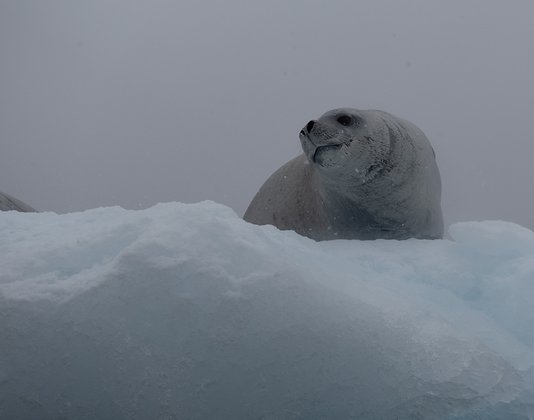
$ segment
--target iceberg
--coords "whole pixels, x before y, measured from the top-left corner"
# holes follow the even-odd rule
[[[501,221],[459,222],[448,229],[451,239],[437,240],[314,241],[289,231],[246,223],[229,208],[210,201],[193,204],[167,203],[136,211],[113,207],[68,214],[0,212],[0,417],[8,419],[474,419],[534,419],[534,232],[515,224]]]

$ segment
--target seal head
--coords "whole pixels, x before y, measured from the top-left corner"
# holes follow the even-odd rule
[[[326,113],[318,120],[311,120],[300,132],[300,139],[303,150],[309,162],[313,163],[326,177],[333,177],[339,182],[338,174],[356,173],[353,177],[357,182],[366,182],[372,179],[379,171],[387,168],[389,164],[388,160],[395,138],[386,122],[380,119],[376,113],[365,116],[365,112],[347,109],[338,109]]]

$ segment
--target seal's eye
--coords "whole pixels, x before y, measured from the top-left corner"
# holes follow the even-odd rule
[[[344,126],[350,126],[353,124],[353,120],[351,116],[347,115],[342,115],[338,117],[336,121],[340,124]]]

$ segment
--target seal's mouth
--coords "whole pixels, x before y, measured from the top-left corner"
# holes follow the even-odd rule
[[[316,147],[312,158],[313,162],[321,166],[325,167],[334,166],[337,161],[337,151],[342,148],[343,144],[334,144],[330,145],[324,145]]]
[[[314,163],[322,167],[332,167],[338,165],[340,157],[339,150],[350,143],[351,139],[347,139],[342,132],[335,130],[328,126],[322,125],[311,121],[300,131],[299,135],[302,147],[310,163]],[[310,132],[313,127],[313,133]]]

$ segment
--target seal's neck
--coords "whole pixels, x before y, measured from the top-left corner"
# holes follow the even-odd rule
[[[371,197],[360,193],[352,195],[339,193],[335,188],[320,188],[321,200],[328,216],[328,228],[334,237],[349,239],[374,239],[378,238],[391,239],[401,239],[413,236],[405,219],[409,219],[405,212],[398,208],[393,203],[389,204],[389,200]]]

